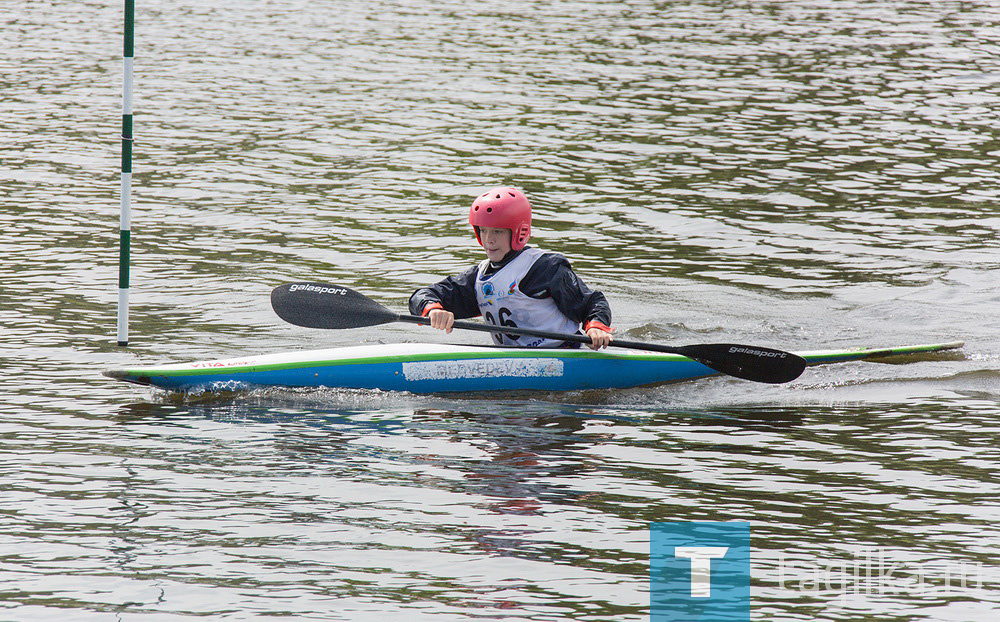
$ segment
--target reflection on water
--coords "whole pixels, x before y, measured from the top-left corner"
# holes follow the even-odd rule
[[[761,550],[760,619],[986,620],[1000,607],[990,554],[998,545],[996,491],[1000,339],[996,336],[998,142],[993,122],[1000,108],[999,8],[989,1],[604,2],[396,3],[254,0],[247,3],[141,5],[138,24],[131,348],[115,349],[121,7],[99,3],[26,3],[5,25],[0,55],[0,400],[0,618],[22,620],[220,618],[646,620],[649,521],[748,520]],[[264,392],[173,398],[107,381],[101,369],[341,345],[439,340],[429,329],[396,325],[346,331],[312,331],[284,325],[271,313],[266,294],[280,282],[310,279],[343,283],[400,310],[412,289],[470,265],[481,257],[462,214],[478,189],[500,183],[522,185],[535,204],[534,244],[566,254],[584,279],[610,296],[620,336],[669,343],[740,342],[794,350],[967,340],[961,355],[823,366],[786,385],[766,386],[722,378],[652,388],[553,395],[428,397],[370,392]],[[779,580],[777,555],[819,569],[860,546],[903,554],[907,568],[983,564],[987,588],[842,594],[791,590]],[[455,333],[449,342],[482,343],[481,336]]]
[[[998,459],[995,446],[981,436],[992,406],[962,408],[935,401],[894,406],[735,408],[651,412],[538,403],[464,403],[460,411],[436,403],[365,410],[320,407],[329,394],[271,395],[272,407],[238,397],[190,405],[134,403],[120,409],[116,420],[143,444],[180,444],[188,455],[183,462],[160,461],[156,452],[142,451],[152,471],[174,471],[157,477],[159,496],[177,495],[172,504],[197,507],[177,478],[196,462],[213,465],[214,476],[227,483],[215,491],[215,505],[242,508],[255,496],[256,522],[295,522],[297,529],[338,535],[322,542],[357,565],[365,550],[388,546],[398,554],[359,571],[406,575],[411,569],[406,553],[420,551],[429,567],[453,565],[470,568],[472,575],[438,574],[450,589],[526,616],[523,583],[541,579],[537,565],[552,566],[539,602],[572,601],[578,588],[618,576],[619,590],[594,594],[576,611],[596,617],[640,614],[647,557],[643,525],[653,520],[748,520],[754,523],[764,569],[775,570],[782,554],[803,567],[820,566],[836,555],[844,558],[843,542],[933,564],[989,564],[988,548],[970,550],[959,542],[948,525],[957,522],[989,530],[996,486],[987,465]],[[801,615],[814,611],[815,593],[792,593],[771,574],[759,578],[763,597]],[[277,555],[284,545],[283,533],[255,538],[257,555]],[[947,613],[953,605],[961,611],[964,595],[926,595]],[[484,571],[483,559],[510,558],[505,571]],[[199,531],[220,528],[193,524],[191,547],[206,546]],[[266,494],[251,489],[265,475],[270,487]],[[988,593],[976,592],[988,609],[998,604]],[[601,516],[600,530],[587,529],[592,516]],[[860,598],[862,607],[882,607],[873,600]],[[203,467],[187,475],[205,478]],[[898,595],[904,602],[920,595]]]

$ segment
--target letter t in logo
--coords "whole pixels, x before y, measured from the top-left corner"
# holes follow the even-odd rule
[[[702,598],[707,598],[711,596],[710,560],[714,558],[721,558],[725,556],[729,547],[675,547],[675,558],[691,558],[691,597]]]
[[[689,622],[695,620],[706,622],[740,621],[753,619],[754,594],[750,587],[752,565],[750,558],[752,541],[749,523],[704,521],[700,522],[650,522],[650,622]]]

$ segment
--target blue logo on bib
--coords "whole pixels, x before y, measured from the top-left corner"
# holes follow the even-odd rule
[[[492,296],[494,292],[494,288],[492,284],[488,282],[483,284],[482,289],[484,296]]]

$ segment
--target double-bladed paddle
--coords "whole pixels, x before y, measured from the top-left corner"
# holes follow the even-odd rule
[[[280,285],[271,292],[272,307],[279,317],[289,323],[309,328],[340,329],[373,326],[397,321],[426,325],[430,323],[429,318],[398,314],[360,293],[345,287],[325,283],[304,282]],[[610,346],[682,355],[721,373],[748,380],[774,384],[788,382],[798,377],[807,365],[805,359],[792,353],[762,347],[733,344],[700,344],[676,347],[614,339]],[[456,320],[453,327],[458,329],[531,336],[588,344],[592,341],[585,335],[561,333]]]

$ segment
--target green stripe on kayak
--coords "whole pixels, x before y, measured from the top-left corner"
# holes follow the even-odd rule
[[[676,362],[690,360],[680,355],[653,353],[621,354],[568,350],[557,355],[547,357],[537,351],[527,350],[506,350],[495,353],[459,353],[453,352],[365,357],[345,359],[296,361],[289,362],[239,365],[225,365],[178,369],[173,366],[129,368],[105,372],[106,376],[120,379],[124,376],[142,375],[147,376],[154,375],[174,377],[181,377],[218,374],[223,373],[243,373],[277,371],[314,367],[330,367],[348,365],[440,361],[445,360],[469,360],[489,358],[553,358],[557,359],[578,358],[592,358],[606,360],[652,361]],[[205,361],[204,365],[216,361]]]
[[[104,375],[118,379],[139,376],[185,377],[279,371],[316,367],[332,367],[365,364],[381,364],[501,358],[541,358],[566,359],[585,358],[607,360],[680,362],[691,360],[680,355],[671,354],[635,352],[625,353],[594,352],[587,350],[567,350],[556,353],[527,349],[497,349],[496,351],[415,353],[374,356],[364,356],[340,359],[321,359],[270,363],[220,364],[228,360],[239,361],[238,358],[201,361],[184,365],[204,365],[196,368],[176,366],[126,368],[107,371]],[[960,348],[965,344],[961,341],[945,343],[914,345],[885,348],[859,348],[839,350],[819,350],[796,353],[805,358],[810,366],[821,364],[939,352]]]
[[[913,345],[887,348],[858,348],[839,351],[829,350],[797,353],[807,359],[809,365],[814,365],[832,362],[884,358],[894,356],[931,353],[962,348],[965,344],[964,340],[946,343]]]

